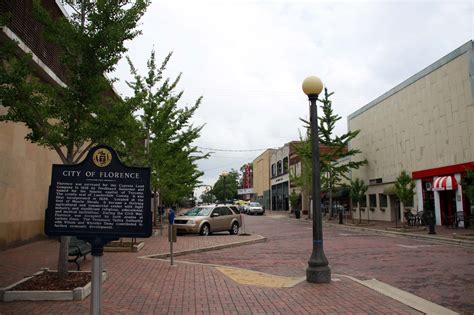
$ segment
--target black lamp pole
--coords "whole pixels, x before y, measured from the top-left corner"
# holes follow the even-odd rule
[[[228,174],[225,172],[221,175],[223,176],[224,184],[224,205],[226,202],[226,178]]]
[[[312,198],[313,202],[312,206],[313,218],[313,242],[312,253],[308,262],[308,267],[306,271],[306,281],[312,283],[329,283],[331,280],[331,272],[328,265],[328,261],[324,253],[323,244],[322,223],[321,200],[320,189],[321,191],[320,180],[320,156],[318,131],[317,108],[316,103],[318,96],[322,89],[322,83],[317,77],[308,77],[303,84],[303,89],[308,96],[310,103],[311,144],[312,148]],[[316,94],[311,90],[311,85],[316,78],[321,88],[314,88],[315,91],[319,90]],[[309,91],[305,89],[305,83],[310,85]]]
[[[226,176],[224,176],[224,203],[226,203]]]

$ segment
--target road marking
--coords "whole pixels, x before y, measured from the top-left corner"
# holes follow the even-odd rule
[[[360,284],[398,301],[415,309],[426,314],[439,315],[454,315],[459,314],[451,310],[407,292],[379,281],[375,279],[367,280],[360,280],[356,278],[350,276],[344,275],[337,275],[339,276],[348,278]]]

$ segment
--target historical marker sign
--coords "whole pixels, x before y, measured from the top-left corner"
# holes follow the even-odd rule
[[[56,236],[60,235],[77,236],[85,238],[98,237],[150,237],[152,232],[152,225],[150,203],[150,168],[128,167],[122,164],[114,150],[110,146],[100,145],[91,149],[84,161],[76,165],[53,165],[52,178],[49,194],[48,207],[45,218],[45,231],[47,235]]]

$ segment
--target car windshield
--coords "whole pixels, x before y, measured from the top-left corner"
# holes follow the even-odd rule
[[[260,207],[261,205],[260,204],[255,202],[251,202],[250,205],[252,207]]]
[[[204,208],[196,207],[184,213],[185,216],[208,216],[212,209],[210,208]]]

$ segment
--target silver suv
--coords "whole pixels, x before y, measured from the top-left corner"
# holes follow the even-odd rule
[[[240,213],[233,211],[229,206],[223,205],[210,205],[208,206],[198,206],[176,217],[174,223],[179,233],[198,233],[201,235],[207,236],[213,232],[225,231],[229,231],[230,234],[238,234],[241,223]]]

